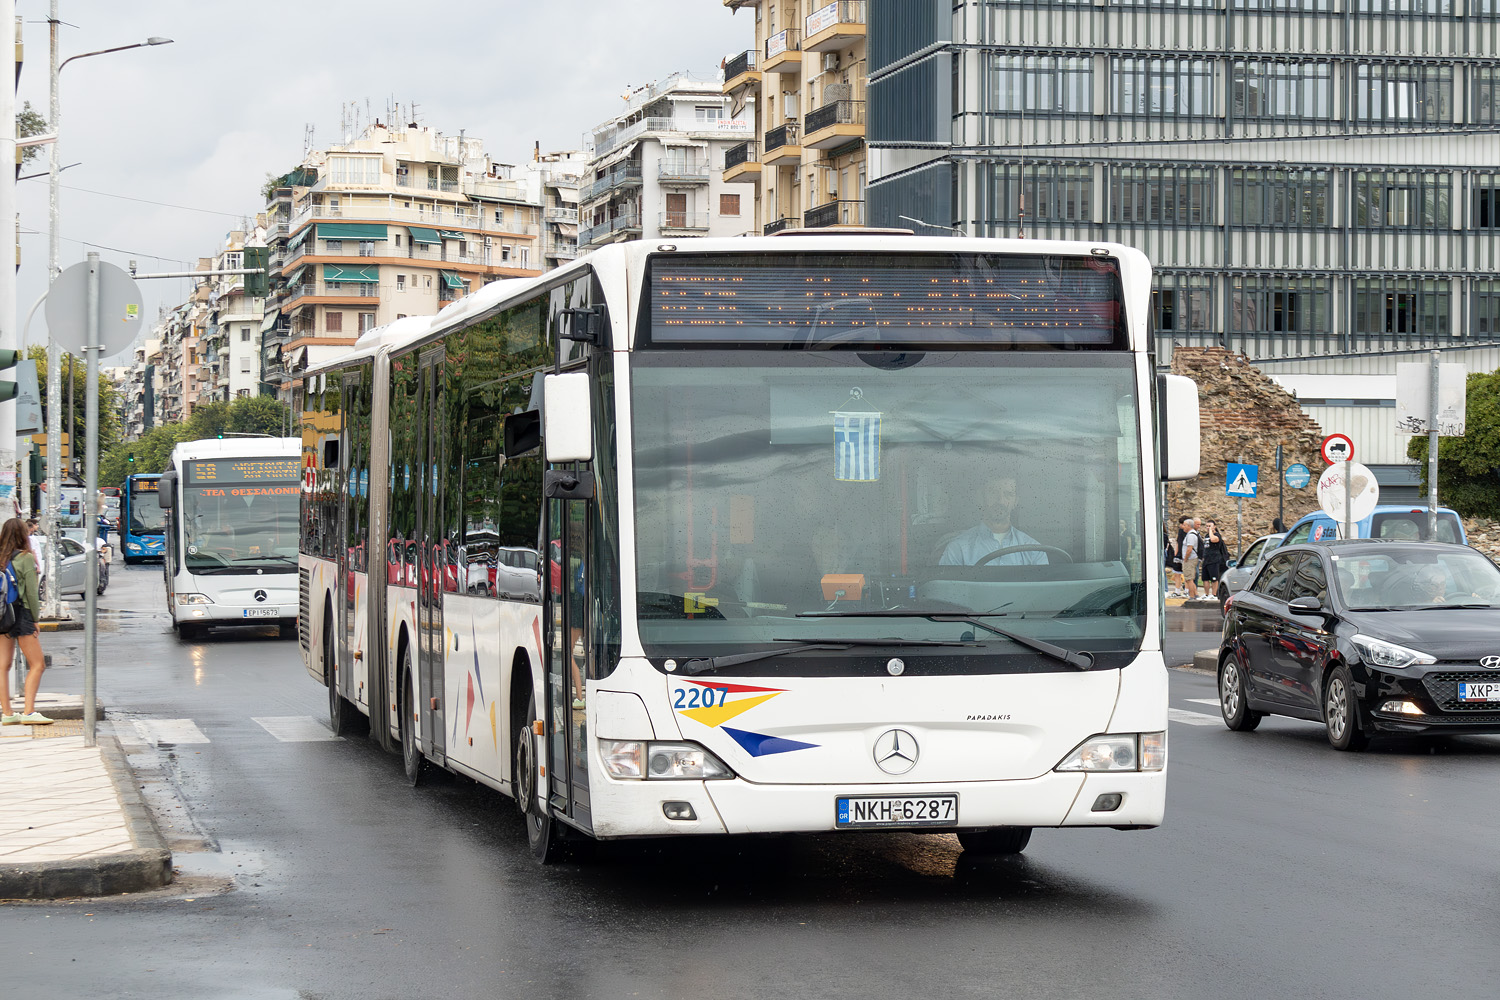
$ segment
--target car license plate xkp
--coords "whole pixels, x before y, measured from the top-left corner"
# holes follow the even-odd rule
[[[1458,686],[1458,701],[1463,702],[1500,702],[1500,681],[1486,681],[1484,682],[1460,682]]]

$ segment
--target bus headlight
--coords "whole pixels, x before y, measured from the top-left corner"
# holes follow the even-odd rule
[[[607,774],[617,779],[680,780],[704,780],[733,778],[733,773],[720,759],[706,749],[696,744],[683,742],[664,742],[599,740],[601,759]]]
[[[180,605],[204,605],[213,603],[209,597],[203,594],[195,593],[182,593],[177,595],[177,603]]]
[[[1109,772],[1132,771],[1157,771],[1165,768],[1166,758],[1166,732],[1096,735],[1083,742],[1061,761],[1053,770],[1059,771]]]
[[[129,551],[138,551],[142,548],[138,543],[132,542],[127,542],[125,547]]]

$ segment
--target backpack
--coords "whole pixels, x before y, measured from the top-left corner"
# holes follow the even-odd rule
[[[16,614],[13,605],[20,599],[18,587],[11,564],[3,569],[3,578],[5,582],[5,599],[0,609],[0,633],[7,633],[16,625]]]

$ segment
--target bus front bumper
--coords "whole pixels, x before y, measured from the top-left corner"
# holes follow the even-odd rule
[[[297,603],[273,603],[268,602],[248,605],[222,604],[223,603],[183,605],[173,608],[174,622],[210,625],[248,625],[295,622],[299,612]]]
[[[751,783],[738,778],[712,781],[618,781],[599,774],[592,777],[594,835],[603,838],[620,837],[791,832],[831,832],[848,829],[940,833],[1007,826],[1152,828],[1161,825],[1165,807],[1166,771],[1096,773],[1052,772],[1032,779],[982,782],[858,785],[772,785]],[[941,797],[957,796],[957,820],[943,826],[840,826],[837,800],[861,796]],[[691,808],[692,819],[669,819],[668,813],[683,815],[683,803]],[[1118,807],[1104,811],[1096,807],[1111,804],[1112,795],[1120,796]]]

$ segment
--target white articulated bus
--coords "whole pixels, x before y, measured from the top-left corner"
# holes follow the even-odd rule
[[[181,442],[174,448],[169,468],[159,476],[157,499],[167,518],[163,556],[168,608],[180,637],[191,640],[214,626],[278,624],[286,637],[294,633],[298,611],[297,574],[300,506],[300,442],[294,438],[234,438]]]
[[[1191,381],[1154,372],[1147,323],[1151,267],[1137,250],[1111,244],[920,238],[888,231],[723,240],[647,241],[609,246],[541,277],[493,283],[431,318],[405,320],[363,336],[351,354],[305,373],[298,398],[304,463],[301,638],[308,672],[328,686],[333,729],[343,733],[367,715],[380,744],[401,750],[409,779],[437,764],[511,794],[524,812],[532,851],[546,861],[580,838],[885,829],[955,832],[968,851],[1017,853],[1036,827],[1155,828],[1164,816],[1168,682],[1163,659],[1159,481],[1198,473],[1198,399]]]

